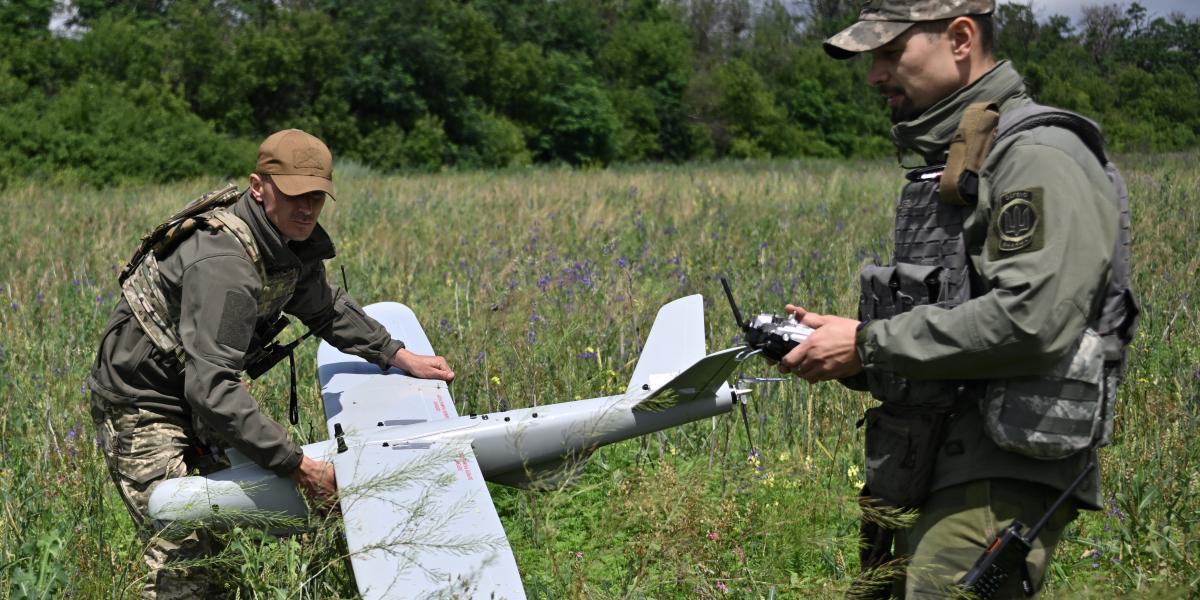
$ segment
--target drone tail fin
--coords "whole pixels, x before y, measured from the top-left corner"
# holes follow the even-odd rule
[[[659,387],[705,357],[705,340],[703,298],[698,294],[674,300],[660,308],[645,344],[626,391],[628,394]]]

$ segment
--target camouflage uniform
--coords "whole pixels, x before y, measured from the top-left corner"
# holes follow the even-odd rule
[[[184,532],[169,539],[146,522],[147,500],[158,482],[196,470],[205,471],[221,467],[221,460],[212,453],[210,443],[233,447],[262,466],[286,477],[299,466],[302,451],[282,426],[262,412],[240,377],[246,354],[268,342],[263,335],[279,307],[298,318],[334,346],[384,367],[402,345],[366,314],[343,290],[327,283],[323,261],[334,256],[334,245],[319,224],[307,240],[286,242],[265,215],[262,206],[246,193],[229,209],[252,233],[262,264],[251,259],[244,244],[227,228],[199,228],[158,262],[159,285],[168,315],[160,315],[180,341],[182,360],[158,347],[135,317],[127,298],[121,298],[105,331],[88,382],[92,392],[92,413],[110,472],[146,546],[143,558],[151,570],[143,592],[144,597],[202,597],[212,591],[203,565],[187,569],[171,568],[170,563],[210,556],[215,547],[205,531]]]
[[[959,299],[927,297],[907,306],[889,306],[885,317],[863,321],[855,340],[865,372],[847,385],[871,391],[883,404],[877,410],[907,410],[910,417],[899,440],[927,439],[925,486],[912,497],[920,516],[913,527],[895,532],[895,554],[908,559],[907,576],[896,583],[893,594],[911,598],[954,597],[950,586],[963,576],[999,532],[1016,518],[1028,525],[1036,522],[1095,454],[1093,449],[1046,461],[1000,448],[986,433],[978,399],[990,381],[1041,376],[1074,347],[1097,318],[1112,263],[1118,228],[1118,192],[1094,154],[1077,135],[1063,128],[1042,126],[1015,134],[992,147],[980,172],[976,202],[938,214],[955,215],[933,227],[953,234],[923,239],[905,225],[922,199],[909,196],[922,184],[914,171],[897,211],[897,253],[928,254],[932,263],[959,269],[959,276],[932,283],[918,279],[918,289],[958,287],[966,293]],[[1031,104],[1020,77],[1008,62],[1001,62],[975,81],[938,102],[915,119],[895,125],[892,134],[899,147],[920,155],[930,166],[945,164],[951,141],[969,104],[995,102],[1001,114]],[[863,12],[862,20],[826,42],[826,50],[837,59],[880,48],[917,22],[992,12],[991,0],[874,0]],[[1039,588],[1061,532],[1081,508],[1094,509],[1100,505],[1099,474],[1095,470],[1068,504],[1058,511],[1036,541],[1026,565],[1035,588]],[[1035,196],[1039,217],[1032,232],[1011,248],[998,241],[1011,200]],[[920,292],[871,289],[870,266],[863,276],[863,302],[889,294],[911,300]],[[872,415],[868,414],[868,487],[904,487],[909,481],[871,481]],[[948,264],[940,254],[956,244],[965,259],[961,265]],[[1020,578],[1016,573],[997,597],[1018,597]],[[866,534],[890,550],[888,538],[867,527]],[[877,547],[874,555],[864,553],[864,562],[891,558]],[[921,193],[936,194],[936,178]]]

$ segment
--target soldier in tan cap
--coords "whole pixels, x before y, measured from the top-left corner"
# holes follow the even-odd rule
[[[1029,527],[1046,516],[1046,526],[1024,546],[1016,541],[988,579],[969,590],[990,597],[1017,598],[1038,591],[1064,527],[1083,509],[1098,509],[1101,501],[1096,449],[1110,441],[1116,392],[1138,311],[1130,289],[1128,200],[1118,172],[1107,158],[1098,126],[1079,115],[1033,103],[1013,66],[992,56],[992,0],[873,0],[864,7],[857,22],[825,42],[826,53],[840,60],[864,54],[871,63],[868,79],[892,112],[894,142],[911,162],[897,208],[893,261],[866,266],[861,275],[858,319],[816,314],[790,304],[787,309],[816,330],[780,362],[780,369],[811,381],[837,379],[881,402],[865,413],[866,484],[862,492],[867,517],[880,505],[916,510],[916,523],[902,528],[893,520],[863,518],[863,572],[852,589],[860,596],[953,597],[998,534],[1017,521]],[[1061,495],[1066,501],[1055,510],[1048,510]]]
[[[232,447],[283,477],[290,477],[311,498],[320,503],[331,498],[336,486],[331,465],[305,457],[283,427],[264,413],[240,378],[242,370],[262,359],[264,349],[281,328],[281,312],[291,313],[333,346],[384,367],[395,366],[415,376],[450,381],[455,375],[441,356],[419,356],[408,351],[341,289],[328,284],[323,261],[334,256],[334,245],[318,222],[326,197],[333,197],[332,157],[324,142],[302,131],[293,129],[274,133],[263,142],[248,190],[240,193],[232,185],[193,203],[148,235],[120,276],[123,294],[104,333],[88,382],[92,393],[92,412],[109,470],[145,544],[144,559],[150,569],[141,594],[147,598],[202,598],[218,594],[210,575],[200,567],[180,568],[171,564],[211,555],[214,549],[208,532],[196,531],[170,538],[154,534],[146,521],[147,502],[156,485],[166,479],[222,467],[222,447]]]

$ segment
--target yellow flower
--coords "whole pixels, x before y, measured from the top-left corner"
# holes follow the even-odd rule
[[[857,465],[851,465],[847,471],[847,477],[852,480],[856,478],[859,474],[859,469]]]
[[[781,452],[778,457],[778,461],[782,463],[787,462],[790,458],[790,453],[785,451],[786,452]]]
[[[490,380],[493,385],[500,385],[501,383],[501,379],[497,376],[492,376]]]

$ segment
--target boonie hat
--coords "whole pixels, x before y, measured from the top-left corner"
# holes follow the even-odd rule
[[[260,145],[255,173],[269,175],[280,191],[289,196],[296,196],[315,191],[323,191],[333,199],[332,170],[332,155],[326,145],[319,139],[299,129],[287,129],[272,134]]]
[[[861,11],[857,22],[825,41],[822,48],[834,59],[848,59],[860,53],[874,50],[890,42],[918,22],[936,21],[960,16],[991,14],[994,10],[994,0],[869,0]]]

